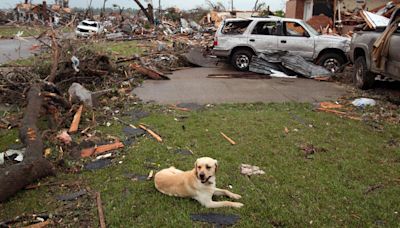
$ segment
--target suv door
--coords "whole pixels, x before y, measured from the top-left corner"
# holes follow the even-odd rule
[[[257,52],[264,52],[270,50],[276,50],[278,47],[278,42],[277,23],[274,21],[258,21],[255,25],[248,37],[248,44],[253,47],[253,49]]]
[[[278,49],[288,51],[293,54],[301,56],[312,61],[314,53],[314,39],[310,36],[305,28],[300,24],[296,22],[284,21],[282,27],[282,36],[278,36]]]

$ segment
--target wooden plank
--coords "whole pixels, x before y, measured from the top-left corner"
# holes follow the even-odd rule
[[[81,151],[81,157],[85,158],[94,155],[100,154],[113,150],[119,149],[124,147],[123,143],[119,142],[121,141],[117,141],[111,144],[103,145],[100,146],[83,149]]]
[[[236,145],[236,142],[234,141],[229,137],[222,132],[219,133],[231,144],[234,145]]]
[[[161,137],[153,131],[150,129],[149,129],[143,125],[141,124],[138,126],[142,129],[146,131],[159,142],[162,142],[163,141]]]
[[[98,212],[100,227],[101,228],[106,228],[104,213],[102,204],[100,192],[96,192],[96,200]]]
[[[26,228],[40,228],[47,227],[47,226],[52,224],[52,221],[51,220],[48,220],[38,223],[27,226],[24,227]]]
[[[83,109],[83,105],[80,105],[80,106],[78,110],[74,116],[74,117],[69,130],[68,132],[70,133],[74,133],[77,132],[79,125]]]
[[[140,73],[147,76],[152,79],[157,80],[169,80],[169,78],[160,72],[159,72],[155,70],[144,67],[138,64],[130,64],[130,67]]]

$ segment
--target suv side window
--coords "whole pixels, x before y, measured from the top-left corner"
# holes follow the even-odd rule
[[[309,37],[309,36],[308,32],[304,29],[304,27],[299,24],[295,22],[284,22],[283,30],[284,36],[302,37]]]
[[[277,35],[277,23],[272,21],[265,21],[263,22],[258,22],[254,28],[252,32],[252,34],[261,35]]]
[[[252,21],[250,20],[245,20],[243,21],[234,21],[228,22],[225,24],[224,25],[221,32],[224,34],[234,35],[243,34]]]

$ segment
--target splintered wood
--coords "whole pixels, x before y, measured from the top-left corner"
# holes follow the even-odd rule
[[[219,133],[231,144],[234,145],[236,145],[236,142],[234,141],[222,132]]]
[[[26,228],[40,228],[47,227],[49,225],[53,224],[51,220],[48,220],[38,223],[27,226],[24,227]]]
[[[99,146],[90,148],[83,149],[81,152],[81,157],[86,158],[84,157],[89,157],[93,155],[101,154],[109,151],[118,149],[124,147],[123,143],[117,140],[115,143],[104,145]]]
[[[354,120],[363,120],[359,117],[355,117],[348,114],[344,112],[330,109],[324,108],[317,108],[318,111],[326,112],[336,114],[340,116],[341,116]]]
[[[153,131],[150,129],[149,129],[143,125],[141,124],[140,123],[139,127],[147,132],[159,142],[162,142],[163,141],[161,137]]]
[[[74,117],[69,130],[68,132],[70,133],[74,133],[77,132],[79,125],[83,109],[83,105],[80,105],[80,106],[78,110],[74,116]]]
[[[155,70],[144,67],[138,64],[130,64],[130,67],[140,73],[147,76],[152,79],[157,80],[169,80],[169,78],[162,73]]]
[[[98,212],[100,227],[102,228],[106,228],[104,213],[102,204],[100,192],[96,192],[96,200],[97,204]]]

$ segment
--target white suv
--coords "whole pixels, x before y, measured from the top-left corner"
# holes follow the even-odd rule
[[[223,22],[215,34],[213,54],[221,58],[228,58],[233,66],[238,70],[247,72],[250,62],[252,56],[267,51],[281,50],[302,56],[306,59],[314,62],[319,65],[323,66],[332,72],[338,71],[342,65],[348,61],[347,55],[350,48],[350,38],[338,36],[320,34],[303,20],[275,17],[269,17],[265,18],[227,19]]]

